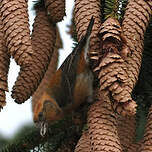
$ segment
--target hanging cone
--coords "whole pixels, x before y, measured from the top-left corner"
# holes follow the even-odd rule
[[[132,144],[128,146],[128,148],[127,152],[140,152],[141,148],[143,145],[143,143],[141,142],[137,142],[139,143],[132,143]]]
[[[62,48],[62,41],[59,34],[59,32],[57,29],[57,33],[56,42],[53,55],[51,59],[51,61],[45,74],[43,79],[42,80],[39,86],[35,92],[32,97],[32,107],[34,112],[34,110],[35,104],[38,102],[35,102],[39,100],[37,99],[41,99],[40,98],[42,94],[42,93],[48,85],[48,84],[50,80],[50,79],[55,72],[57,68],[58,60],[59,53],[58,52],[59,48]]]
[[[45,0],[45,5],[47,9],[47,11],[51,20],[53,21],[51,22],[55,22],[55,23],[63,20],[63,18],[65,15],[65,0]]]
[[[139,72],[140,70],[142,57],[143,45],[144,34],[150,18],[152,11],[151,12],[152,5],[152,1],[136,0],[129,0],[122,25],[122,29],[127,42],[129,42],[127,46],[131,50],[132,54],[132,55],[127,57],[125,60],[127,68],[128,82],[128,86],[130,86],[131,91],[135,86],[136,83],[138,79]],[[122,111],[130,109],[130,108],[135,106],[134,105],[133,103],[127,103],[129,104],[121,105],[115,105],[120,112],[121,113]]]
[[[92,16],[93,16],[95,20],[91,35],[90,40],[90,57],[92,60],[91,66],[92,68],[97,65],[98,58],[97,54],[99,53],[100,49],[100,39],[97,37],[98,31],[101,25],[101,5],[100,0],[75,0],[74,16],[74,20],[76,28],[77,36],[79,42],[81,38],[86,32],[86,30],[88,26],[90,20]]]
[[[9,54],[12,55],[18,65],[22,65],[29,64],[29,62],[31,59],[32,51],[30,35],[28,15],[28,11],[27,0],[18,0],[20,1],[14,0],[2,0],[0,3],[1,17],[3,26],[4,36],[6,43],[7,48],[8,47]]]
[[[93,104],[90,109],[88,113],[88,127],[89,137],[90,141],[91,151],[100,152],[122,152],[121,146],[120,143],[116,126],[117,126],[116,117],[116,115],[112,108],[111,102],[108,96],[100,96],[99,99],[99,101]]]
[[[75,149],[75,151],[73,152],[91,152],[91,150],[90,147],[91,149],[90,144],[90,140],[88,135],[88,131],[84,131],[76,146]]]
[[[126,65],[125,60],[129,54],[131,54],[130,50],[127,47],[125,39],[122,34],[122,30],[118,21],[112,18],[108,18],[102,25],[99,32],[99,36],[101,40],[101,49],[99,61],[100,61],[99,65],[93,70],[96,71],[94,72],[99,71],[98,78],[100,81],[100,94],[105,91],[111,96],[111,102],[113,102],[114,108],[117,112],[122,114],[125,115],[130,115],[135,114],[136,110],[136,104],[132,99],[131,94],[132,90],[128,82],[127,66]],[[119,104],[120,105],[124,105],[124,103],[126,107],[126,104],[133,105],[126,109],[121,111],[117,108]]]
[[[145,131],[144,135],[143,144],[140,150],[140,152],[151,152],[152,150],[152,105],[149,110],[147,122]]]
[[[8,72],[10,61],[10,55],[8,54],[8,50],[7,50],[4,38],[3,28],[1,18],[0,19],[0,62],[1,60],[0,65],[0,112],[2,107],[3,109],[3,105],[4,107],[6,103],[5,99],[6,99],[5,91],[8,91],[8,87],[7,80]]]
[[[44,7],[37,5],[36,10],[36,15],[35,21],[33,26],[32,41],[33,52],[32,57],[32,61],[30,62],[30,66],[22,67],[21,68],[19,75],[16,82],[15,83],[14,88],[13,86],[12,96],[15,100],[18,103],[22,103],[30,97],[34,92],[37,88],[47,69],[50,62],[51,57],[53,53],[56,37],[56,25],[50,22],[49,23],[48,17],[44,8]]]
[[[120,115],[118,115],[117,118],[117,125],[118,133],[120,140],[121,146],[122,144],[122,149],[124,152],[128,150],[128,147],[129,149],[131,144],[135,142],[136,130],[136,121],[135,116],[132,116],[124,117]]]
[[[151,1],[137,0],[130,1],[132,0],[130,0],[127,6],[127,7],[122,25],[123,32],[128,41],[130,41],[134,46],[134,48],[132,48],[128,45],[130,50],[132,50],[132,56],[128,57],[126,60],[128,70],[127,70],[129,78],[131,80],[130,84],[133,89],[136,83],[137,82],[141,64],[143,47],[143,43],[144,35],[146,28],[148,25],[151,13],[152,13],[151,10],[150,5],[152,5],[152,3]]]

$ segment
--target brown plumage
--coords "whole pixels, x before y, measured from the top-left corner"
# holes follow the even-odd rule
[[[88,100],[91,99],[92,93],[92,81],[93,79],[92,74],[89,68],[88,62],[86,56],[88,49],[89,42],[89,38],[94,21],[92,17],[89,25],[88,30],[86,33],[74,49],[72,53],[68,56],[61,66],[55,73],[50,80],[47,87],[46,88],[43,92],[41,97],[37,102],[37,104],[34,109],[34,120],[35,122],[44,123],[48,123],[61,119],[66,115],[70,113],[78,107],[79,105]]]
[[[57,31],[57,35],[56,42],[53,55],[51,59],[51,61],[45,74],[39,86],[35,92],[34,93],[32,97],[32,107],[33,111],[35,106],[36,106],[38,100],[41,96],[42,93],[46,87],[47,87],[50,80],[52,76],[55,72],[57,69],[58,62],[59,52],[59,48],[62,48],[62,42],[58,29]]]

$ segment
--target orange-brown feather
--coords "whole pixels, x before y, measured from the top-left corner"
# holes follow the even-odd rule
[[[34,108],[34,117],[33,115],[34,122],[38,122],[39,120],[38,116],[40,112],[43,112],[44,116],[46,120],[51,120],[49,121],[54,120],[60,119],[59,118],[59,110],[60,112],[62,111],[54,99],[45,91],[45,93],[44,91],[41,97],[37,103],[37,104]],[[44,109],[43,105],[44,107],[44,103],[46,100],[51,102],[49,103],[52,105],[52,109],[47,110],[47,111],[45,114],[43,110]]]
[[[60,69],[58,69],[51,79],[48,85],[48,86],[39,100],[36,105],[34,111],[34,121],[38,121],[38,114],[42,111],[44,115],[46,120],[49,121],[58,120],[62,118],[64,114],[64,113],[68,113],[74,110],[81,104],[85,101],[86,101],[89,96],[91,96],[92,92],[92,85],[91,81],[92,81],[90,72],[89,71],[87,63],[85,60],[84,55],[84,51],[85,50],[81,51],[80,58],[79,58],[76,70],[76,79],[73,92],[73,101],[71,101],[71,103],[62,108],[62,111],[55,99],[56,96],[61,96],[59,90],[61,87],[61,82],[62,72],[64,72]],[[50,101],[50,105],[46,112],[43,111],[44,107],[44,101],[45,101],[48,100]]]
[[[61,77],[62,73],[61,69],[58,69],[52,77],[48,85],[48,88],[51,90],[53,90],[56,89],[54,90],[58,89],[59,85],[60,87],[61,81]]]

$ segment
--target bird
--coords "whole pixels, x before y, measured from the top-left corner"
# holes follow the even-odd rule
[[[40,133],[43,137],[44,136],[46,132],[46,126],[48,126],[48,124],[52,123],[57,120],[63,119],[65,115],[69,114],[73,111],[77,109],[80,105],[87,101],[87,102],[91,102],[93,99],[92,100],[93,94],[93,74],[89,66],[89,59],[88,55],[89,51],[89,45],[91,32],[94,24],[94,18],[92,17],[87,28],[85,35],[83,35],[78,43],[73,50],[71,54],[67,57],[63,63],[50,79],[47,86],[42,93],[42,94],[38,101],[37,100],[34,108],[33,106],[33,119],[36,124],[39,124],[40,128]]]

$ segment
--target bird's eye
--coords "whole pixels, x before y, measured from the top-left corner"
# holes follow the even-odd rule
[[[43,113],[41,111],[38,115],[39,120],[42,121],[43,117]]]
[[[45,100],[44,102],[44,106],[48,105],[52,102],[49,100]]]

